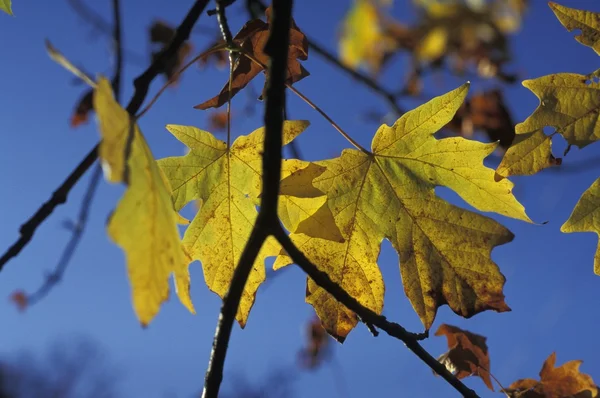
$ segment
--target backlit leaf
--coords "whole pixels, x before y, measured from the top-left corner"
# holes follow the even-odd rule
[[[538,130],[531,133],[517,134],[512,144],[508,149],[496,171],[496,181],[511,175],[530,175],[552,166],[561,164],[561,159],[553,157],[551,147],[552,142],[550,136],[544,134],[543,130]]]
[[[581,33],[575,36],[575,39],[580,43],[593,49],[596,53],[600,55],[600,14],[594,12],[575,9],[566,7],[553,2],[549,2],[549,5],[564,27],[570,32],[574,30],[580,30]]]
[[[600,75],[600,70],[588,75],[584,75],[569,73],[561,73],[524,81],[523,85],[531,90],[540,100],[538,108],[523,122],[516,126],[516,133],[529,133],[547,126],[551,126],[566,139],[568,143],[582,148],[600,139],[600,124],[597,123],[600,111],[600,84],[597,80]]]
[[[14,15],[12,11],[12,9],[11,0],[0,0],[0,10],[1,10],[10,15]]]
[[[159,165],[170,182],[175,209],[180,210],[191,201],[198,201],[199,210],[184,234],[183,245],[191,260],[199,260],[202,264],[206,283],[212,291],[223,297],[228,291],[234,271],[255,222],[262,184],[261,175],[264,128],[259,128],[247,136],[239,136],[230,147],[207,132],[194,127],[170,125],[166,128],[191,150],[184,157],[172,157],[159,160]],[[243,328],[246,322],[258,288],[265,278],[264,262],[266,257],[277,255],[281,248],[271,236],[263,245],[246,284],[236,318]],[[287,228],[292,230],[325,204],[325,198],[312,196],[312,200],[280,197],[280,212]],[[290,142],[308,126],[308,121],[286,121],[284,125],[284,143]],[[307,167],[309,163],[296,160],[284,162],[283,173],[284,177]],[[323,170],[314,170],[311,175],[317,177]]]
[[[229,92],[229,83],[227,82],[218,95],[194,107],[197,109],[218,108],[227,102],[230,96],[233,97],[263,70],[262,66],[241,55],[234,64],[231,86],[231,96]],[[270,8],[266,8],[267,22],[258,19],[249,21],[236,35],[232,40],[264,65],[268,65],[269,57],[263,50],[270,34]],[[305,36],[292,20],[290,31],[290,38],[287,68],[287,83],[294,84],[309,75],[308,71],[300,64],[299,60],[306,60],[308,56],[308,44]]]
[[[558,367],[555,367],[556,359],[556,354],[552,353],[545,361],[540,372],[540,381],[532,379],[521,379],[511,384],[505,391],[512,397],[525,398],[559,398],[582,397],[594,398],[598,397],[599,391],[591,376],[580,372],[579,368],[582,362],[581,360],[576,360],[570,361]]]
[[[437,336],[446,335],[449,351],[441,356],[438,360],[443,363],[450,372],[460,379],[473,375],[479,376],[490,390],[494,391],[490,375],[490,360],[486,341],[486,337],[446,324],[441,324],[435,334]]]
[[[491,219],[450,204],[435,195],[434,188],[439,185],[451,188],[475,208],[529,221],[523,207],[512,195],[512,183],[506,180],[495,182],[493,170],[483,166],[483,159],[496,149],[497,144],[486,144],[457,137],[437,140],[433,134],[450,121],[465,98],[468,88],[467,84],[406,113],[391,127],[384,125],[379,128],[372,142],[373,155],[356,150],[344,150],[339,158],[316,162],[327,170],[308,185],[307,181],[296,180],[294,195],[301,195],[301,185],[308,190],[316,188],[327,195],[328,205],[346,242],[339,243],[313,237],[296,232],[290,236],[298,246],[316,265],[363,305],[380,314],[383,306],[384,285],[377,261],[382,239],[388,238],[400,255],[400,267],[406,294],[426,328],[430,328],[439,306],[447,304],[458,314],[468,317],[484,310],[508,311],[502,290],[505,279],[489,256],[495,246],[511,241],[514,235]],[[356,315],[334,300],[331,296],[309,279],[307,289],[307,301],[313,305],[329,333],[342,341],[357,322]],[[282,254],[275,262],[276,269],[289,264],[292,259]]]
[[[189,293],[189,285],[188,262],[182,248],[177,225],[180,219],[173,208],[170,193],[171,189],[162,178],[160,170],[137,124],[131,126],[129,114],[114,100],[110,83],[107,79],[101,78],[94,93],[94,108],[98,117],[102,139],[99,151],[99,155],[105,166],[105,177],[111,182],[122,182],[124,175],[124,157],[126,141],[132,127],[134,133],[128,163],[129,177],[127,190],[112,214],[108,223],[108,235],[126,252],[128,273],[132,291],[134,309],[142,325],[147,325],[159,311],[161,303],[169,297],[169,276],[174,273],[177,293],[182,303],[193,313],[194,310]]]
[[[377,7],[371,0],[355,0],[352,7],[345,17],[339,42],[340,59],[346,65],[352,68],[356,69],[363,63],[370,69],[374,71],[378,70],[381,64],[386,40],[383,34],[379,17],[379,12]]]
[[[566,233],[579,232],[594,232],[600,236],[600,177],[585,191],[578,202],[569,218],[561,227],[561,231]],[[594,271],[597,275],[600,275],[600,242],[595,256]]]

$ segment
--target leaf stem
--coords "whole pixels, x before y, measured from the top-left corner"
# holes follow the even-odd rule
[[[135,115],[135,121],[139,120],[144,114],[148,112],[157,101],[167,88],[177,80],[181,75],[184,72],[191,66],[197,62],[200,59],[216,52],[226,50],[225,44],[221,44],[203,52],[199,54],[193,58],[172,75],[170,79],[165,83],[149,102],[140,112]]]
[[[323,117],[347,140],[354,146],[358,149],[364,153],[368,155],[372,155],[371,152],[366,149],[362,146],[356,141],[347,133],[325,112],[307,97],[294,87],[290,84],[286,82],[285,86],[300,98]],[[240,48],[239,52],[261,67],[266,70],[266,66],[262,63],[255,57],[251,54],[250,54],[242,48]]]
[[[216,0],[216,10],[217,18],[221,33],[224,41],[227,45],[228,49],[234,48],[233,36],[229,27],[226,16],[225,9],[232,2],[227,0]],[[230,148],[231,142],[231,110],[232,92],[233,66],[233,55],[232,50],[228,50],[229,68],[228,92],[227,111],[227,148]]]

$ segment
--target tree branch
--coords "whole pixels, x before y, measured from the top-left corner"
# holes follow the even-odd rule
[[[399,116],[406,112],[399,106],[397,101],[398,95],[386,89],[378,83],[372,78],[361,72],[348,67],[341,62],[336,56],[312,39],[305,35],[309,49],[313,51],[328,61],[343,72],[349,75],[357,81],[365,85],[386,100],[386,101],[395,113]],[[259,0],[247,0],[246,4],[248,11],[253,18],[258,18],[257,11],[259,8],[263,13],[266,9],[266,6]]]
[[[477,394],[466,386],[423,348],[418,342],[422,335],[416,335],[407,331],[400,325],[396,323],[390,322],[384,316],[380,315],[365,307],[351,296],[336,283],[332,281],[328,274],[320,270],[313,264],[306,257],[294,244],[285,232],[281,226],[274,231],[274,235],[294,262],[311,278],[321,287],[329,293],[338,301],[354,312],[360,317],[362,321],[375,326],[384,331],[389,335],[403,341],[408,348],[412,351],[435,372],[440,375],[459,392],[465,397],[476,398]]]
[[[284,102],[291,18],[292,0],[274,0],[270,34],[264,50],[270,57],[270,65],[268,69],[264,119],[265,127],[265,137],[262,161],[262,179],[263,185],[260,209],[256,222],[235,270],[230,287],[223,301],[205,381],[202,398],[217,398],[223,375],[223,369],[229,340],[244,288],[257,256],[265,240],[279,224],[277,213],[279,188],[281,174],[283,113],[280,107]]]
[[[36,230],[57,206],[66,202],[68,194],[73,187],[94,162],[97,157],[98,144],[86,156],[53,194],[51,198],[41,206],[38,210],[20,229],[20,237],[0,258],[0,272],[9,260],[18,255],[31,239]],[[193,6],[177,29],[173,40],[165,51],[139,76],[134,81],[134,94],[125,110],[133,117],[137,113],[147,95],[150,85],[160,72],[168,59],[174,55],[188,38],[193,27],[207,5],[209,0],[196,0]]]
[[[18,255],[23,248],[30,242],[36,230],[54,210],[59,205],[64,204],[67,200],[68,194],[73,187],[94,162],[97,158],[97,146],[95,146],[77,166],[59,187],[55,191],[49,200],[44,203],[28,221],[19,228],[20,237],[0,258],[0,272],[9,260]]]
[[[60,282],[69,263],[80,241],[87,223],[88,214],[92,204],[96,190],[102,177],[102,168],[98,164],[95,168],[89,183],[89,185],[83,199],[77,221],[72,227],[73,232],[71,238],[65,248],[53,272],[46,277],[43,284],[33,293],[27,295],[25,301],[27,307],[34,305],[48,295],[54,286]]]
[[[98,186],[101,180],[102,172],[100,165],[97,165],[91,178],[82,202],[77,220],[72,226],[72,235],[61,256],[55,269],[51,274],[47,276],[43,284],[33,293],[26,297],[27,306],[31,306],[47,296],[54,286],[60,282],[76,249],[80,242],[86,227],[89,212]],[[120,0],[112,0],[113,16],[113,38],[115,53],[115,61],[112,84],[116,99],[119,101],[121,88],[121,79],[123,67],[123,51],[121,29],[121,25]]]

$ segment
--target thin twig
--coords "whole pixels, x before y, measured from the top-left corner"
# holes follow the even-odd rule
[[[19,230],[20,236],[16,242],[0,257],[0,272],[9,260],[18,255],[23,248],[30,242],[36,230],[58,205],[64,204],[67,200],[68,194],[73,187],[94,162],[97,158],[97,147],[96,145],[76,167],[59,187],[55,191],[49,200],[44,203],[28,221],[21,226]]]
[[[247,280],[260,249],[273,228],[280,224],[277,215],[279,184],[281,175],[283,114],[280,109],[285,93],[285,87],[291,18],[292,0],[274,0],[271,31],[264,50],[270,57],[271,61],[268,71],[265,106],[265,137],[262,161],[263,181],[260,210],[254,227],[235,270],[230,287],[224,299],[217,327],[203,392],[203,398],[217,398],[222,379],[223,369],[232,327]]]
[[[37,211],[20,229],[20,237],[0,258],[0,272],[9,260],[17,255],[31,239],[36,230],[57,206],[66,202],[68,193],[81,177],[91,166],[97,158],[98,145],[96,145],[85,157],[61,185],[57,189],[49,200],[42,205]],[[134,81],[134,94],[126,108],[128,113],[133,116],[137,113],[147,95],[150,85],[163,68],[164,63],[177,52],[183,43],[187,40],[194,25],[210,0],[197,0],[194,4],[177,30],[174,38],[167,49],[139,76]]]
[[[75,13],[83,20],[90,25],[97,31],[104,35],[113,37],[113,26],[108,22],[99,14],[82,1],[80,0],[68,0],[69,4]],[[145,64],[145,57],[137,53],[130,50],[122,49],[125,55],[124,59],[135,64],[141,65]]]
[[[359,71],[353,69],[343,64],[336,56],[319,44],[313,39],[305,35],[309,49],[315,52],[341,71],[349,75],[357,81],[365,85],[386,100],[386,101],[398,117],[406,112],[398,105],[397,99],[400,94],[396,94],[386,89],[369,76]],[[259,0],[247,0],[246,4],[249,12],[254,19],[258,17],[256,10],[260,9],[263,13],[267,7]]]
[[[77,221],[72,227],[73,232],[71,238],[65,248],[53,272],[46,277],[43,284],[32,294],[27,295],[26,302],[28,307],[32,306],[48,295],[54,286],[60,282],[69,263],[80,241],[87,223],[88,214],[92,204],[95,193],[101,179],[102,173],[101,165],[97,165],[94,170],[87,190],[84,196],[81,206]]]
[[[498,385],[501,389],[501,392],[505,394],[507,398],[511,398],[510,395],[499,380],[488,370],[483,367],[484,366],[477,365],[477,367],[486,372],[487,372]]]
[[[233,54],[231,49],[234,47],[233,36],[227,21],[225,8],[234,2],[230,0],[216,0],[216,11],[219,27],[224,41],[229,49],[228,53],[229,67],[228,94],[227,107],[226,114],[227,112],[227,148],[229,148],[231,143],[231,111],[232,89],[234,62]]]
[[[295,94],[327,120],[340,134],[354,146],[358,149],[364,153],[368,155],[372,155],[372,153],[362,146],[356,141],[347,133],[330,117],[319,107],[307,97],[298,90],[291,84],[286,82],[285,85],[287,88]],[[247,51],[242,48],[239,48],[239,52],[244,56],[245,56],[253,62],[258,65],[264,70],[266,70],[266,66],[255,57]]]
[[[45,297],[51,291],[54,286],[60,282],[69,263],[76,250],[85,230],[87,223],[88,215],[98,186],[101,180],[102,172],[101,166],[97,165],[93,173],[82,202],[76,223],[72,227],[72,235],[61,256],[55,269],[51,274],[47,276],[43,284],[33,293],[27,296],[26,302],[29,307]],[[115,63],[112,84],[116,99],[119,101],[121,89],[121,79],[123,67],[123,54],[121,30],[121,25],[120,0],[112,0],[114,24],[113,31],[113,37],[115,56]]]
[[[274,235],[287,253],[300,268],[321,287],[329,293],[338,301],[357,314],[363,322],[367,322],[386,332],[390,336],[400,339],[412,351],[435,372],[440,375],[451,385],[465,397],[477,398],[477,394],[466,386],[423,348],[418,342],[417,336],[407,331],[400,325],[396,323],[390,322],[384,317],[363,306],[336,283],[332,281],[328,274],[320,270],[306,258],[306,256],[298,249],[287,235],[281,226],[275,229]]]

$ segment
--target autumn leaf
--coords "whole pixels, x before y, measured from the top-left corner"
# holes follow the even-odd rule
[[[87,122],[88,121],[90,112],[93,111],[93,99],[94,93],[93,88],[85,92],[79,100],[71,117],[70,124],[72,128],[78,127],[78,126]]]
[[[256,208],[262,185],[261,175],[264,128],[257,129],[247,136],[239,136],[230,147],[207,132],[194,127],[170,125],[166,128],[191,150],[184,157],[172,157],[159,160],[159,164],[171,184],[173,201],[176,210],[180,210],[191,201],[198,201],[200,209],[185,232],[183,239],[184,249],[192,260],[199,260],[202,264],[206,283],[210,289],[222,298],[228,291],[235,268],[253,227],[257,214]],[[243,328],[246,322],[258,288],[265,278],[264,262],[267,257],[277,255],[281,249],[274,238],[270,236],[264,244],[256,260],[245,287],[236,318]],[[293,231],[305,220],[325,204],[325,197],[316,198],[313,194],[313,199],[280,197],[279,212],[286,228]],[[307,121],[286,121],[284,125],[284,143],[290,142],[308,126]],[[308,167],[310,163],[297,160],[289,160],[284,163],[282,174],[286,177]],[[308,173],[311,179],[323,172],[322,168],[311,167]],[[321,224],[321,228],[328,230],[336,227],[331,217],[332,226]]]
[[[307,324],[307,344],[299,351],[298,356],[300,366],[307,369],[316,369],[321,365],[330,354],[330,338],[325,329],[322,327],[321,322],[316,316]]]
[[[511,116],[504,102],[503,93],[499,90],[495,89],[473,95],[470,99],[467,99],[448,126],[451,129],[468,138],[473,136],[475,130],[484,131],[491,141],[499,141],[500,148],[505,149],[510,146],[515,136],[514,124]]]
[[[208,120],[208,124],[209,130],[218,131],[224,131],[227,127],[228,119],[227,115],[228,115],[227,111],[214,111],[209,115]]]
[[[11,0],[0,0],[0,10],[1,10],[10,15],[14,15],[12,11],[12,9]]]
[[[129,115],[114,99],[110,83],[107,79],[101,77],[94,92],[94,108],[98,117],[102,139],[99,150],[99,156],[102,162],[107,180],[115,183],[124,181],[125,170],[124,157],[126,144],[131,128],[133,127],[133,140],[131,144],[131,152],[127,163],[129,179],[127,189],[110,218],[108,224],[108,236],[126,252],[128,274],[132,289],[133,305],[138,318],[145,327],[158,312],[162,303],[169,297],[169,277],[173,272],[175,279],[176,292],[184,306],[194,313],[189,291],[188,263],[182,248],[177,225],[180,218],[173,208],[170,193],[171,189],[166,183],[138,126],[132,126]]]
[[[385,34],[377,5],[371,0],[355,0],[352,7],[345,16],[339,41],[339,51],[341,61],[346,65],[354,69],[358,69],[363,63],[371,72],[376,73],[380,69],[387,52],[391,51],[394,42]]]
[[[495,246],[512,241],[512,233],[492,219],[455,206],[437,197],[434,192],[435,186],[446,186],[458,193],[468,204],[482,211],[490,211],[530,222],[521,204],[512,195],[512,183],[506,180],[495,182],[493,170],[483,166],[483,159],[495,150],[497,143],[486,144],[457,137],[438,140],[432,135],[450,121],[465,98],[468,88],[466,84],[405,114],[391,127],[384,125],[378,129],[372,143],[372,154],[354,150],[344,150],[339,158],[316,162],[327,169],[309,185],[304,181],[296,181],[294,195],[301,195],[301,187],[319,190],[327,195],[328,205],[346,242],[332,242],[300,233],[291,234],[291,238],[313,263],[362,304],[380,314],[383,306],[384,284],[377,262],[382,238],[388,238],[400,255],[400,265],[405,291],[425,327],[430,329],[439,306],[447,304],[458,314],[468,317],[485,310],[508,311],[502,290],[505,279],[489,256]],[[357,322],[356,316],[309,279],[307,287],[307,301],[314,306],[326,329],[339,340],[343,340]],[[290,257],[281,254],[274,265],[278,268],[291,263]],[[283,186],[280,193],[287,194]]]
[[[233,39],[234,43],[258,60],[263,65],[268,65],[270,57],[264,51],[264,47],[270,35],[269,31],[270,27],[271,11],[270,7],[266,9],[267,22],[260,20],[253,20],[244,25]],[[244,55],[240,55],[234,65],[231,82],[231,94],[229,94],[229,82],[226,83],[218,95],[194,107],[197,109],[218,108],[227,102],[230,96],[233,97],[264,69]],[[305,36],[299,29],[292,19],[290,31],[290,39],[287,66],[287,83],[292,84],[297,82],[309,75],[308,71],[300,64],[298,60],[306,60],[308,56],[308,44]]]
[[[158,44],[159,46],[158,50],[152,52],[151,57],[153,63],[160,57],[167,48],[176,34],[176,30],[166,22],[158,20],[151,25],[149,32],[149,38],[151,43]],[[180,47],[176,54],[168,59],[160,65],[160,73],[165,75],[167,80],[171,80],[175,75],[191,52],[193,48],[189,42],[185,42]],[[175,79],[170,83],[175,85],[179,79]]]
[[[447,324],[441,324],[435,334],[437,336],[446,335],[449,351],[438,359],[443,365],[459,379],[474,375],[479,376],[490,390],[494,391],[490,375],[490,362],[488,350],[485,337]]]
[[[596,53],[600,55],[600,14],[589,11],[580,10],[566,7],[553,2],[549,2],[549,5],[563,26],[570,32],[574,30],[580,30],[581,33],[575,36],[575,39],[580,43],[593,49]]]
[[[569,73],[561,73],[524,81],[523,85],[532,91],[539,98],[540,103],[536,110],[523,122],[515,126],[517,134],[533,132],[546,126],[551,126],[566,139],[569,144],[582,148],[600,139],[600,126],[597,121],[600,110],[600,84],[597,80],[600,76],[600,69],[588,75],[584,75]]]
[[[20,312],[23,312],[27,309],[28,305],[28,298],[26,293],[22,290],[18,290],[13,292],[10,296],[10,301],[12,301]]]
[[[520,398],[559,398],[582,397],[597,398],[599,391],[591,376],[580,372],[579,368],[582,362],[581,360],[576,360],[570,361],[558,367],[555,367],[556,359],[556,354],[552,353],[545,361],[540,372],[540,381],[532,379],[522,379],[513,383],[505,390],[511,397]]]
[[[503,158],[496,171],[495,179],[498,181],[512,175],[531,175],[551,166],[557,166],[562,164],[562,158],[556,158],[552,155],[551,144],[551,137],[547,135],[541,129],[530,133],[517,134],[513,142],[504,155]]]
[[[585,191],[578,202],[569,218],[561,227],[561,231],[565,233],[580,232],[595,232],[600,236],[600,177]],[[597,275],[600,275],[600,242],[595,256],[594,271]]]

